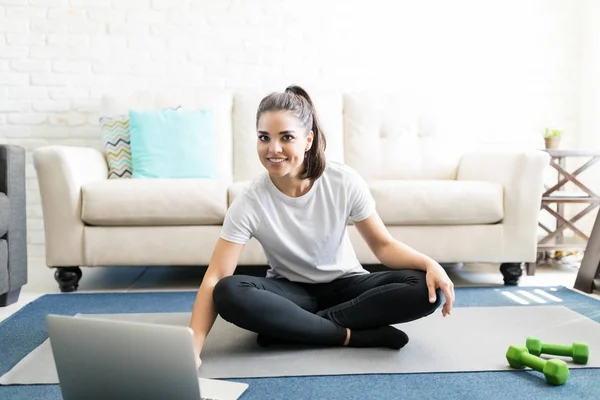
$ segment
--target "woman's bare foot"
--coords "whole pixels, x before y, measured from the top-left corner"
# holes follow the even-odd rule
[[[348,346],[349,342],[350,342],[351,332],[349,328],[346,328],[347,334],[346,339],[344,343],[344,346]]]

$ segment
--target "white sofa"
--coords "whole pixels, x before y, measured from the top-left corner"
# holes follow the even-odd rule
[[[368,181],[379,211],[392,236],[443,263],[466,262],[499,262],[507,284],[517,284],[524,262],[535,267],[537,220],[543,186],[543,172],[550,159],[545,152],[537,150],[487,150],[419,132],[421,115],[396,97],[370,93],[312,93],[327,139],[327,157],[351,165]],[[184,91],[110,93],[104,94],[99,115],[126,114],[129,108],[157,109],[179,105],[185,108],[211,108],[216,116],[219,179],[107,179],[108,169],[101,147],[50,146],[38,148],[32,155],[41,195],[45,234],[47,267],[57,268],[55,276],[63,292],[76,290],[81,274],[80,266],[208,265],[228,206],[252,178],[264,170],[256,154],[255,114],[259,101],[267,92],[191,90]],[[379,263],[349,221],[348,232],[359,260],[366,265]],[[266,265],[267,261],[259,243],[253,238],[241,255],[240,265]]]

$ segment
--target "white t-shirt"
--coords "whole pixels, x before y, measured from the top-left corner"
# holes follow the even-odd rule
[[[342,163],[327,161],[325,171],[313,184],[309,192],[299,197],[290,197],[281,192],[273,183],[266,171],[252,181],[242,194],[233,201],[226,213],[220,237],[235,243],[245,244],[254,236],[263,247],[270,268],[267,272],[267,278],[284,277],[291,281],[314,283],[329,282],[342,277],[369,273],[358,261],[347,232],[347,225],[349,218],[355,222],[367,219],[375,210],[375,202],[364,179],[352,168]]]

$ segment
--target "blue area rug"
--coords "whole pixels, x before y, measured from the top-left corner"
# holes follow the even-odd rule
[[[382,374],[235,379],[231,381],[247,382],[250,386],[242,399],[426,399],[501,399],[532,398],[557,399],[596,399],[600,397],[600,369],[585,368],[572,370],[569,380],[565,386],[555,387],[546,384],[542,374],[532,371],[512,371],[452,373],[404,374]],[[190,312],[197,292],[137,292],[133,293],[105,293],[91,294],[79,293],[46,295],[27,305],[0,324],[0,375],[6,373],[20,360],[48,337],[45,325],[45,316],[50,313],[68,315],[80,313],[131,313]],[[534,306],[538,307],[562,305],[600,323],[600,301],[562,287],[551,288],[513,287],[489,287],[485,288],[457,288],[455,307]],[[23,386],[0,386],[0,399],[61,399],[59,385],[27,385]],[[534,289],[540,289],[563,301],[556,302],[540,295]],[[530,299],[532,295],[548,301],[542,305]]]

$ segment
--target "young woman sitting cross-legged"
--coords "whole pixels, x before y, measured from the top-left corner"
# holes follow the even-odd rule
[[[227,210],[221,233],[194,303],[190,325],[193,330],[197,364],[201,365],[200,356],[204,342],[218,315],[241,328],[258,333],[257,342],[263,346],[278,343],[299,343],[328,346],[383,347],[400,350],[409,340],[405,333],[389,325],[411,321],[430,315],[441,305],[441,291],[446,300],[441,310],[444,316],[450,314],[454,301],[454,286],[443,268],[431,258],[392,238],[379,216],[366,182],[349,165],[325,160],[325,138],[311,99],[304,89],[291,85],[282,93],[272,93],[261,101],[256,116],[258,157],[267,171],[255,179],[243,194],[236,198]],[[270,268],[265,277],[234,275],[240,253],[253,236],[264,249]],[[370,273],[358,262],[347,232],[347,223],[350,218],[378,260],[391,270]]]

